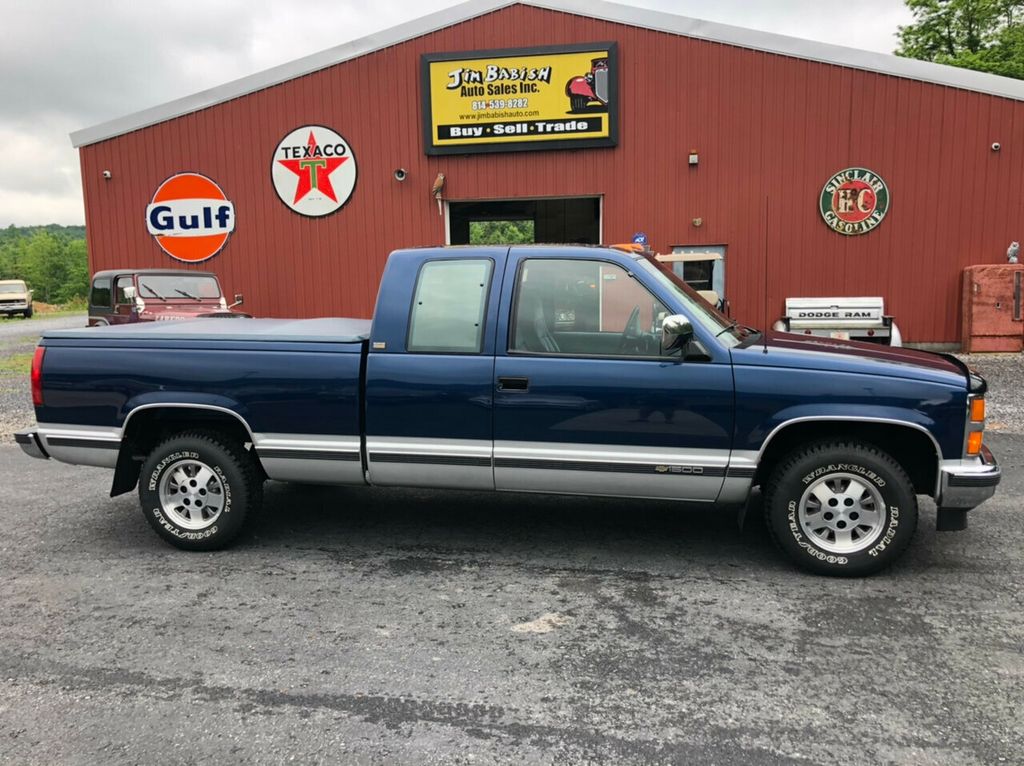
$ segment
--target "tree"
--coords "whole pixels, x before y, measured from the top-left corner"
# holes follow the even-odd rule
[[[479,245],[502,244],[532,244],[534,240],[534,222],[530,220],[499,220],[495,221],[470,221],[470,244]]]
[[[1024,80],[1024,0],[905,0],[915,19],[914,23],[899,28],[899,45],[896,55],[992,73]]]
[[[0,279],[24,279],[33,290],[35,299],[47,303],[63,303],[86,296],[88,289],[88,260],[83,227],[50,226],[19,228],[10,227],[0,231]]]

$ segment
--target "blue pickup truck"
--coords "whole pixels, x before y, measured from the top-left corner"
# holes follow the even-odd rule
[[[985,381],[951,356],[787,334],[758,332],[722,316],[657,260],[625,249],[551,246],[412,249],[394,252],[388,259],[372,321],[351,319],[192,321],[46,332],[34,356],[32,388],[38,424],[15,437],[30,456],[114,469],[112,496],[138,488],[143,514],[159,535],[184,550],[214,550],[232,541],[259,505],[265,480],[344,485],[404,486],[649,498],[742,507],[760,485],[768,524],[781,549],[800,566],[822,574],[864,575],[888,566],[907,548],[918,521],[917,494],[935,498],[939,529],[964,529],[968,512],[994,493],[1001,471],[983,441]]]

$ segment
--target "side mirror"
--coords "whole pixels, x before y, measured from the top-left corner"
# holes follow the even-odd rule
[[[663,320],[662,327],[661,344],[663,352],[668,352],[686,345],[693,339],[693,328],[689,319],[681,315],[670,315]]]
[[[242,294],[234,294],[234,302],[226,308],[234,308],[235,306],[242,305],[244,301],[244,298]]]

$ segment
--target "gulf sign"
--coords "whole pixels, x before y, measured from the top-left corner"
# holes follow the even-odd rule
[[[160,184],[146,210],[147,228],[162,249],[173,258],[184,262],[195,263],[204,261],[214,256],[223,248],[235,226],[234,205],[214,181],[198,172],[184,172],[172,176]]]

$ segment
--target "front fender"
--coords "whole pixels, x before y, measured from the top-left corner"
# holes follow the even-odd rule
[[[750,433],[751,452],[755,449],[760,457],[770,445],[773,438],[785,428],[799,423],[822,422],[874,423],[881,424],[898,425],[911,428],[926,435],[934,446],[937,457],[942,455],[942,448],[934,434],[937,424],[922,412],[910,409],[891,407],[865,406],[822,406],[805,405],[791,407],[781,411]],[[759,442],[756,448],[752,447],[755,441]]]

